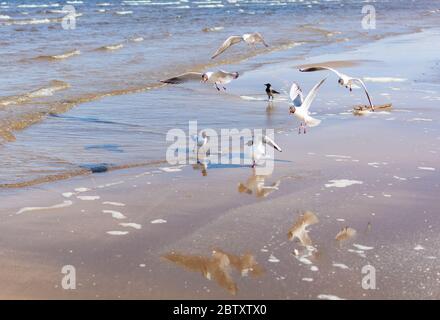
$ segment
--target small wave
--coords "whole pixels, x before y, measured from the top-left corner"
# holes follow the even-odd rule
[[[196,7],[201,8],[222,8],[225,6],[222,4],[202,4],[204,5],[199,5]]]
[[[134,37],[129,39],[131,40],[129,41],[136,42],[140,42],[144,41],[144,38],[142,37]]]
[[[110,6],[113,4],[107,3],[98,3],[97,6]]]
[[[11,19],[11,17],[7,15],[0,15],[0,20],[7,20]]]
[[[61,18],[50,19],[46,18],[42,19],[37,19],[33,18],[35,19],[9,19],[2,21],[0,21],[0,25],[32,25],[43,24],[56,23],[61,22]]]
[[[267,98],[260,97],[246,96],[242,95],[244,96],[240,96],[241,99],[248,101],[267,101]]]
[[[363,77],[364,81],[371,82],[383,83],[400,82],[404,82],[408,80],[404,78],[385,77]]]
[[[83,4],[83,1],[66,1],[67,4]]]
[[[23,130],[46,119],[50,115],[58,115],[66,112],[78,105],[107,97],[143,92],[165,86],[161,83],[155,83],[142,86],[129,88],[81,95],[68,100],[64,100],[50,103],[43,111],[39,110],[27,113],[8,119],[0,120],[0,137],[7,142],[16,141],[13,132]],[[30,95],[34,97],[40,96],[40,97],[52,94],[56,91],[64,88],[68,88],[69,84],[61,81],[53,80],[53,88],[48,90],[42,90],[47,88],[38,89],[29,93],[17,96],[2,98],[0,98],[0,106],[4,106],[25,103],[31,100]]]
[[[122,44],[113,44],[115,45],[111,45],[103,46],[97,49],[98,50],[106,50],[111,51],[118,50],[124,47],[124,45]]]
[[[115,14],[118,15],[129,15],[133,14],[133,11],[116,11]]]
[[[57,55],[47,55],[39,56],[36,58],[34,59],[41,60],[60,60],[69,58],[76,55],[80,55],[81,54],[80,50],[75,50],[69,51],[65,53]]]
[[[19,8],[40,8],[55,7],[59,7],[59,4],[57,3],[53,4],[23,4],[16,6]]]
[[[49,85],[27,93],[10,97],[0,98],[0,106],[5,106],[19,104],[27,102],[32,99],[36,98],[45,97],[53,95],[57,91],[64,90],[70,87],[68,83],[58,80],[54,80],[49,83]]]
[[[224,27],[220,26],[216,26],[218,27],[207,27],[202,29],[203,32],[216,32],[220,31],[224,29]]]
[[[76,177],[90,175],[94,173],[91,169],[85,168],[80,168],[76,169],[68,170],[62,173],[44,176],[29,180],[17,182],[12,183],[0,184],[0,188],[11,189],[22,188],[37,185],[45,183],[54,182],[62,180],[65,180]],[[106,172],[107,171],[113,171],[145,167],[162,165],[166,163],[166,160],[156,160],[154,161],[145,162],[139,163],[126,164],[118,165],[108,165]]]

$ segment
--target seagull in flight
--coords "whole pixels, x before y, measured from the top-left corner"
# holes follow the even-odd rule
[[[374,111],[374,107],[372,103],[371,99],[366,87],[365,83],[359,78],[355,78],[342,73],[332,68],[324,66],[311,66],[313,67],[303,68],[305,69],[300,69],[301,72],[310,72],[326,70],[330,71],[334,73],[339,77],[338,82],[340,85],[345,87],[352,91],[352,86],[356,83],[360,84],[364,90],[369,102],[372,111]]]
[[[239,43],[243,41],[249,45],[255,46],[258,43],[262,43],[265,47],[269,47],[269,46],[265,41],[261,34],[257,32],[253,33],[248,33],[244,34],[241,36],[231,36],[225,40],[223,44],[216,51],[210,59],[214,59],[225,51],[230,47],[235,44]]]
[[[313,87],[308,94],[304,100],[302,91],[298,84],[294,82],[291,87],[290,92],[290,98],[293,104],[290,108],[289,114],[294,114],[301,122],[298,133],[301,134],[301,130],[302,128],[305,135],[306,131],[306,126],[312,127],[316,126],[320,124],[321,120],[311,117],[310,114],[309,109],[312,103],[316,96],[317,92],[319,88],[324,82],[327,78],[324,78]]]
[[[238,78],[240,73],[236,72],[228,72],[221,70],[216,71],[212,72],[211,71],[203,73],[195,72],[189,72],[164,80],[159,81],[168,84],[178,84],[193,81],[200,81],[204,83],[210,83],[214,84],[217,90],[220,91],[219,85],[221,85],[224,90],[226,90],[225,85]]]
[[[251,155],[253,161],[252,168],[255,168],[257,162],[266,155],[266,145],[268,145],[272,147],[276,150],[280,152],[282,152],[282,150],[272,139],[265,135],[264,136],[260,136],[254,137],[247,143],[248,146],[252,146]]]

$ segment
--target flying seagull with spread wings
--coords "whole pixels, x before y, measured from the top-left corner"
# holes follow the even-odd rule
[[[313,67],[303,68],[305,69],[300,69],[301,72],[310,72],[326,70],[330,71],[334,73],[339,77],[338,82],[340,85],[345,87],[352,91],[352,86],[356,83],[360,84],[364,90],[368,99],[372,111],[374,111],[374,107],[372,103],[371,99],[366,87],[365,83],[359,78],[355,78],[342,73],[332,68],[324,66],[311,66]]]
[[[293,83],[290,90],[290,98],[293,104],[290,108],[290,114],[294,114],[301,122],[299,130],[299,135],[301,132],[301,128],[306,134],[306,126],[313,127],[319,125],[321,121],[311,116],[310,115],[309,109],[311,105],[317,94],[319,88],[324,82],[327,78],[324,78],[312,88],[304,100],[303,94],[301,89],[297,83]]]
[[[249,33],[251,34],[246,33],[241,36],[231,36],[225,40],[223,44],[216,51],[211,58],[212,59],[216,58],[217,56],[221,54],[233,45],[234,45],[243,41],[249,45],[255,46],[257,43],[261,43],[266,47],[270,46],[265,42],[265,41],[261,34],[257,32],[253,33]]]
[[[220,91],[219,85],[221,85],[224,90],[226,90],[225,85],[229,83],[233,80],[239,77],[239,72],[228,72],[221,70],[216,71],[212,72],[211,71],[203,73],[195,72],[189,72],[164,80],[159,81],[168,84],[178,84],[193,81],[200,81],[205,83],[208,82],[214,84],[217,90]]]
[[[272,147],[276,150],[280,152],[282,152],[282,151],[281,147],[277,144],[270,138],[268,136],[264,135],[264,136],[255,136],[248,142],[248,146],[252,146],[251,152],[252,162],[253,160],[252,168],[254,168],[259,160],[264,157],[266,156],[266,145],[268,145]]]

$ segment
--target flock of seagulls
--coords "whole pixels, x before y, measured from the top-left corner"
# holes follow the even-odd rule
[[[293,114],[300,122],[298,134],[307,133],[307,127],[314,127],[319,125],[322,121],[311,116],[310,107],[315,98],[320,88],[327,78],[324,78],[315,85],[306,96],[305,98],[299,85],[295,81],[291,86],[289,95],[291,102],[289,109],[289,114]],[[178,84],[193,81],[198,81],[213,84],[218,91],[226,90],[225,85],[240,77],[238,72],[229,72],[221,70],[204,72],[189,72],[167,79],[160,81],[166,84]],[[362,87],[367,97],[371,111],[375,110],[364,82],[359,78],[352,77],[341,72],[333,68],[326,66],[317,65],[299,69],[300,72],[330,71],[338,76],[338,84],[352,91],[353,88],[358,88],[358,84]],[[240,36],[236,35],[228,37],[212,56],[211,59],[215,59],[233,45],[244,42],[250,46],[256,48],[256,44],[262,44],[266,47],[269,46],[259,32],[247,33]],[[266,146],[272,147],[281,153],[282,150],[273,140],[266,136],[263,136],[258,139],[254,138],[248,142],[248,146],[253,146],[252,151],[253,169],[257,162],[266,155]],[[192,137],[199,149],[204,147],[209,140],[203,132],[201,136]],[[266,83],[266,93],[269,101],[273,101],[275,96],[281,93],[273,89],[271,83]]]

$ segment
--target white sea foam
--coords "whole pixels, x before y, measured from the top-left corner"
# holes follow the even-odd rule
[[[110,210],[102,210],[102,212],[107,214],[111,214],[114,219],[119,219],[117,220],[125,219],[126,217],[125,215],[118,211]]]
[[[110,235],[125,235],[129,233],[128,231],[107,231],[106,233]]]
[[[142,228],[143,227],[139,224],[135,223],[120,223],[119,225],[123,226],[124,227],[130,227],[135,229],[139,229],[138,230]]]
[[[152,221],[151,220],[151,224],[160,224],[167,223],[167,220],[161,219],[157,219]]]
[[[71,192],[64,192],[66,193],[62,193],[62,196],[66,198],[69,198],[75,194]]]
[[[164,167],[159,169],[165,172],[178,172],[183,170],[179,167]]]
[[[413,118],[407,121],[412,122],[416,121],[420,122],[429,122],[433,121],[432,119],[428,118]]]
[[[25,212],[32,211],[50,210],[54,209],[58,209],[68,207],[72,205],[73,203],[72,201],[68,200],[67,200],[62,203],[51,206],[43,207],[25,207],[19,210],[16,214],[21,214]]]
[[[77,196],[78,199],[85,201],[92,201],[100,199],[100,196],[94,195],[96,196]]]
[[[371,247],[358,244],[353,244],[353,246],[360,250],[371,250],[375,248],[373,247]]]
[[[419,170],[431,171],[435,171],[436,169],[432,167],[418,167]]]
[[[320,294],[316,297],[319,299],[328,300],[344,300],[344,299],[339,297],[335,295],[327,294]]]
[[[116,202],[115,202],[106,201],[102,203],[105,205],[108,205],[122,207],[126,205],[124,203]]]
[[[362,181],[343,179],[339,179],[341,180],[329,180],[330,183],[325,185],[326,188],[336,187],[337,188],[342,188],[357,184],[363,184],[363,182]]]

